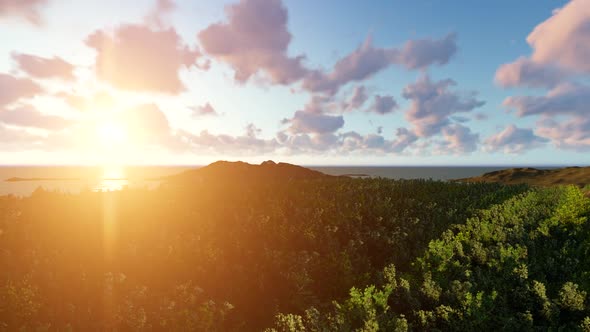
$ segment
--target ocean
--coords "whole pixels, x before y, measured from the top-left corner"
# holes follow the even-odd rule
[[[93,191],[108,191],[119,190],[126,187],[131,188],[156,188],[161,182],[161,178],[191,169],[195,169],[200,166],[158,166],[124,167],[109,166],[99,167],[48,166],[8,166],[0,168],[0,196],[5,195],[30,196],[38,187],[46,190],[70,193],[77,193],[88,190]],[[415,179],[420,178],[438,180],[446,180],[480,175],[484,173],[507,168],[507,166],[473,167],[424,167],[376,166],[372,167],[362,166],[309,166],[309,168],[333,175],[345,175],[379,177],[397,179]]]

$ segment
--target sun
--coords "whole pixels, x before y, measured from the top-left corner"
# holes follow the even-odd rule
[[[128,138],[127,132],[121,124],[114,122],[109,121],[98,124],[96,128],[96,132],[98,141],[102,147],[110,149],[120,147],[127,142]]]
[[[130,148],[130,139],[127,127],[120,123],[109,119],[98,122],[95,126],[96,134],[95,132],[96,146],[94,153],[103,167],[109,166],[110,167],[124,164],[130,153],[132,152]]]

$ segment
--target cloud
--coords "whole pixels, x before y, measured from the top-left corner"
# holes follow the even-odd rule
[[[392,96],[385,95],[387,96],[376,95],[374,98],[374,102],[371,106],[367,111],[378,114],[383,115],[391,113],[398,108],[398,104]]]
[[[509,109],[515,109],[518,117],[533,116],[541,116],[534,134],[549,139],[558,148],[586,151],[590,149],[590,127],[587,115],[590,102],[590,87],[585,83],[590,75],[590,9],[586,0],[572,0],[563,7],[553,12],[552,16],[535,27],[526,39],[533,51],[529,57],[521,57],[512,63],[501,66],[497,71],[496,78],[501,85],[511,87],[547,87],[547,92],[543,95],[510,96],[505,99],[503,105]]]
[[[584,152],[590,151],[590,119],[586,116],[576,116],[566,121],[558,122],[552,119],[545,119],[541,121],[536,132],[538,135],[550,139],[551,141],[557,148]]]
[[[6,74],[0,73],[0,107],[10,104],[19,100],[22,98],[27,98],[32,97],[42,91],[41,87],[36,83],[32,80],[27,78],[19,78]]]
[[[61,99],[69,106],[79,111],[96,110],[107,110],[113,108],[115,102],[113,97],[108,93],[104,91],[96,92],[90,95],[83,95],[73,92],[62,91],[55,94],[55,96]]]
[[[277,141],[280,145],[280,148],[290,154],[311,153],[333,151],[339,146],[340,142],[338,136],[332,133],[318,134],[312,134],[302,133],[290,135],[285,132],[279,132],[277,135]]]
[[[444,141],[437,143],[436,152],[446,154],[467,154],[473,152],[477,149],[479,141],[479,134],[474,133],[473,134],[469,128],[459,124],[452,124],[441,129]]]
[[[39,11],[48,1],[46,0],[0,0],[0,17],[15,16],[19,16],[24,18],[31,23],[38,25],[41,24],[41,19]]]
[[[66,80],[73,80],[74,78],[73,71],[75,67],[71,64],[59,57],[47,58],[37,56],[29,54],[17,53],[13,53],[12,58],[17,64],[20,70],[21,70],[31,77],[43,79],[50,78],[58,78]]]
[[[149,14],[146,16],[145,20],[149,25],[153,26],[162,27],[164,26],[164,21],[163,23],[164,16],[170,13],[176,8],[176,3],[172,0],[156,0],[156,4]]]
[[[144,104],[136,107],[125,110],[120,116],[121,121],[128,126],[127,132],[131,134],[135,138],[145,142],[158,142],[160,138],[168,136],[170,133],[171,129],[167,118],[163,111],[155,104]]]
[[[451,122],[449,118],[452,115],[458,113],[469,112],[479,107],[483,106],[485,102],[478,100],[475,92],[462,92],[464,93],[450,91],[449,88],[456,85],[456,82],[450,79],[443,80],[436,82],[432,82],[428,75],[424,75],[415,83],[408,85],[403,92],[403,97],[411,101],[410,107],[406,112],[406,119],[413,124],[415,134],[421,137],[429,137],[441,133],[442,128],[448,126]]]
[[[51,130],[62,130],[72,123],[68,120],[59,116],[43,114],[31,105],[27,105],[12,109],[0,111],[0,123],[22,127],[30,127]]]
[[[263,75],[273,83],[287,85],[303,79],[303,88],[311,92],[334,94],[344,85],[350,82],[364,80],[393,64],[398,64],[410,69],[423,69],[434,64],[442,65],[447,63],[457,50],[455,34],[450,34],[440,39],[425,39],[409,41],[400,48],[385,48],[373,47],[371,35],[354,51],[337,61],[330,73],[319,70],[312,70],[303,65],[304,55],[291,56],[287,53],[292,36],[287,27],[288,12],[280,0],[242,0],[237,3],[226,7],[227,21],[212,24],[197,34],[205,53],[216,59],[231,66],[235,73],[234,77],[236,81],[244,83],[257,74]]]
[[[561,82],[571,74],[563,69],[552,64],[546,64],[538,63],[524,57],[521,57],[514,62],[500,66],[496,73],[495,80],[501,87],[517,87],[521,86],[534,87],[553,87]]]
[[[161,147],[175,151],[185,151],[188,147],[186,140],[182,133],[173,130],[164,112],[155,104],[142,104],[135,107],[126,109],[117,115],[117,121],[124,126],[129,140],[134,146],[141,147]]]
[[[10,147],[18,151],[22,151],[24,147],[30,148],[43,142],[44,136],[32,134],[27,131],[20,128],[11,128],[4,125],[0,122],[0,146],[4,149]]]
[[[209,115],[214,116],[218,116],[219,114],[213,107],[209,102],[208,102],[203,105],[199,106],[188,107],[192,110],[192,116],[194,117],[207,116]]]
[[[397,52],[395,58],[395,62],[404,66],[409,69],[424,69],[434,64],[440,65],[444,65],[448,63],[453,55],[457,52],[456,35],[457,34],[451,33],[441,39],[429,39],[411,40],[405,43],[401,51]]]
[[[469,117],[461,116],[451,116],[450,118],[453,122],[460,123],[466,123],[470,121],[471,119]]]
[[[398,153],[402,152],[408,148],[414,143],[418,140],[418,136],[411,131],[406,128],[396,128],[396,139],[392,143],[392,151]]]
[[[263,74],[275,84],[289,84],[302,78],[307,73],[302,64],[303,56],[290,57],[287,53],[289,44],[292,37],[287,28],[288,13],[280,0],[241,0],[240,2],[226,7],[227,22],[219,22],[209,26],[197,35],[206,53],[218,60],[231,66],[235,72],[235,80],[243,83],[259,72]]]
[[[515,96],[506,98],[502,104],[509,109],[517,109],[517,116],[544,115],[548,116],[565,114],[587,116],[590,103],[590,87],[584,85],[578,84],[565,83],[558,86],[549,91],[546,95],[540,96]]]
[[[354,131],[347,132],[337,135],[330,149],[331,149],[340,153],[369,153],[386,154],[391,153],[396,154],[400,153],[406,148],[410,146],[417,138],[412,138],[413,134],[404,128],[400,128],[398,131],[398,135],[397,139],[393,141],[386,139],[383,135],[371,133],[366,135],[362,135]]]
[[[364,42],[364,43],[351,53],[337,61],[332,70],[329,74],[319,71],[312,72],[305,80],[303,85],[307,90],[315,92],[326,92],[333,94],[337,92],[340,87],[350,82],[357,81],[361,81],[370,77],[381,70],[389,66],[392,62],[392,58],[395,51],[391,49],[375,48],[372,44],[372,39],[370,35]]]
[[[487,138],[484,142],[486,151],[492,152],[503,151],[504,153],[517,154],[524,152],[531,149],[542,147],[549,141],[548,139],[535,135],[532,129],[520,128],[514,125],[510,125],[501,131]]]
[[[362,154],[376,154],[380,155],[389,154],[399,154],[412,145],[418,138],[409,131],[404,128],[399,128],[397,139],[393,141],[386,139],[383,135],[379,134],[371,133],[363,135],[355,131],[351,131],[337,134],[332,133],[316,134],[298,134],[290,135],[285,132],[279,132],[277,140],[281,147],[292,153],[306,153],[323,152],[343,154],[353,153]]]
[[[387,152],[390,144],[382,135],[372,133],[364,136],[356,132],[353,131],[345,133],[340,136],[341,142],[339,142],[341,146],[340,150],[344,152],[349,152],[362,151],[369,152],[366,150],[371,150],[374,152]]]
[[[367,91],[366,87],[362,86],[356,86],[353,90],[352,94],[348,100],[342,103],[342,109],[345,111],[350,111],[360,109],[368,98]]]
[[[310,113],[316,113],[335,112],[342,111],[338,107],[339,105],[334,104],[332,98],[328,96],[318,95],[312,95],[310,100],[303,106],[303,111]]]
[[[112,31],[98,30],[87,38],[86,44],[97,51],[96,64],[96,73],[98,78],[109,83],[117,88],[125,90],[155,92],[174,94],[182,92],[185,88],[179,77],[179,71],[183,68],[188,68],[196,64],[201,55],[197,49],[192,49],[183,43],[180,36],[173,28],[161,29],[154,29],[144,25],[127,24],[118,27]]]
[[[551,17],[534,28],[527,38],[527,41],[533,49],[532,60],[538,63],[555,63],[563,67],[576,72],[590,73],[590,63],[588,60],[590,57],[590,7],[587,0],[572,0],[559,10],[554,12]]]
[[[488,115],[484,113],[476,113],[474,116],[475,120],[482,121],[486,120],[488,119]]]
[[[500,66],[496,74],[496,80],[501,86],[508,87],[526,86],[531,87],[545,87],[552,88],[574,74],[590,74],[590,64],[587,59],[590,58],[590,8],[586,0],[573,0],[560,9],[553,12],[551,17],[535,27],[526,40],[533,50],[530,57],[520,57],[516,61]]]
[[[303,82],[303,88],[313,92],[324,92],[330,94],[335,94],[343,86],[350,82],[358,82],[369,78],[393,64],[401,65],[409,69],[423,69],[434,64],[442,65],[447,63],[457,50],[455,34],[450,34],[440,40],[428,39],[409,41],[400,49],[394,47],[390,48],[373,47],[372,37],[368,36],[365,40],[356,50],[337,61],[330,73],[326,73],[317,70],[310,73]]]
[[[243,135],[234,136],[223,134],[213,134],[206,130],[202,131],[197,135],[184,132],[183,136],[187,138],[188,143],[193,151],[208,152],[220,154],[229,153],[239,155],[257,155],[276,152],[280,146],[276,139],[264,139],[258,137],[259,131],[254,125],[251,124],[246,127],[246,131]]]
[[[344,120],[342,116],[336,116],[300,111],[296,111],[292,119],[289,119],[284,122],[290,124],[289,130],[293,133],[310,133],[323,134],[332,133],[343,127],[344,123]]]

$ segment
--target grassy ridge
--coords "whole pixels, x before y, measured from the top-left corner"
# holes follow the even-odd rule
[[[590,184],[590,167],[564,167],[566,168],[548,169],[524,168],[512,168],[486,173],[480,176],[455,180],[461,182],[477,182],[500,183],[512,185],[515,184],[527,184],[532,186],[545,187],[560,185],[575,185],[579,187],[584,187]]]

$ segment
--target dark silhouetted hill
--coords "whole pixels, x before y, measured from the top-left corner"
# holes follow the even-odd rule
[[[168,179],[174,182],[195,181],[233,181],[250,182],[302,179],[316,179],[334,177],[323,173],[300,166],[281,162],[277,163],[270,160],[257,165],[239,161],[235,162],[223,161],[218,161],[204,167],[193,170],[186,171],[180,174],[169,177]]]
[[[551,169],[521,168],[513,168],[486,173],[480,176],[458,179],[455,181],[464,182],[492,182],[506,184],[527,184],[535,186],[540,186],[544,187],[556,185],[567,185],[571,184],[579,186],[585,186],[590,184],[590,167],[565,167],[567,168]]]

